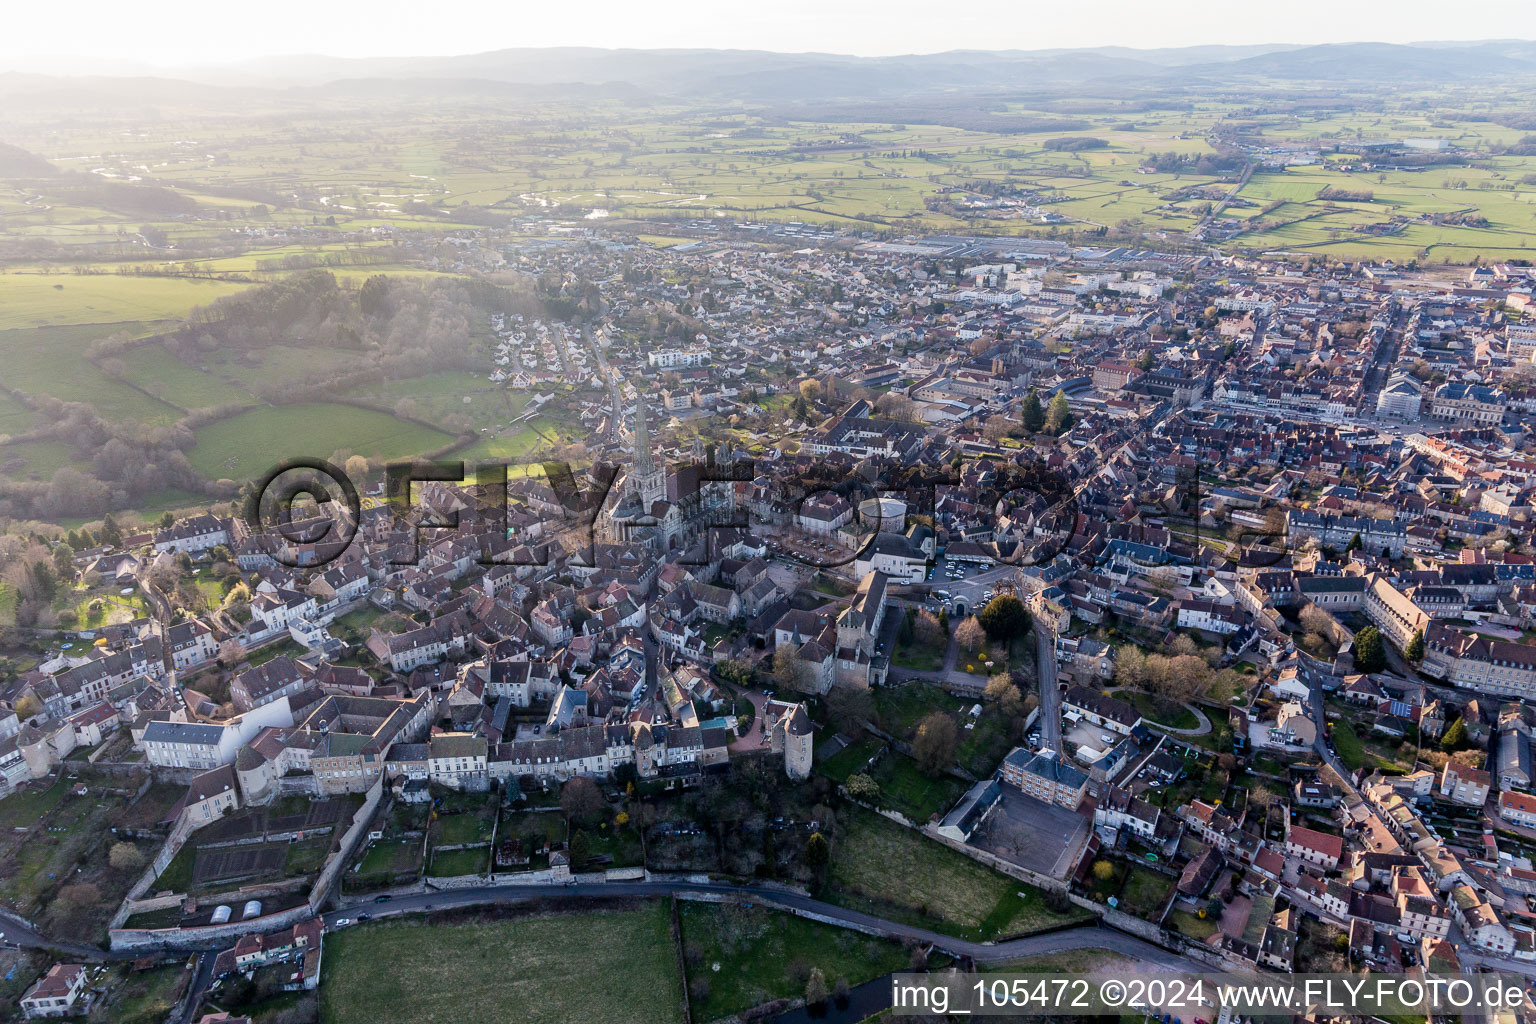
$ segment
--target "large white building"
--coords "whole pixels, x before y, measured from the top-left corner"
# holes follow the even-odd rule
[[[1422,404],[1422,387],[1415,378],[1407,374],[1394,374],[1383,387],[1378,396],[1376,410],[1377,416],[1390,416],[1408,420],[1417,420],[1420,416]]]

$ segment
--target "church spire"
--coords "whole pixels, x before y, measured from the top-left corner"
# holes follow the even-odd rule
[[[666,499],[666,484],[665,473],[658,465],[653,451],[646,404],[646,392],[637,388],[637,401],[635,427],[633,438],[633,462],[629,474],[628,491],[638,497],[644,507],[649,508],[653,503]]]
[[[644,391],[637,389],[637,400],[633,450],[634,464],[634,474],[641,478],[649,477],[654,471],[654,461],[651,449],[651,442],[647,416],[646,396]]]

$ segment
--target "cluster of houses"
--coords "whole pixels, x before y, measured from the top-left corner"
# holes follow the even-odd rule
[[[4,684],[0,707],[0,797],[46,775],[84,746],[189,785],[183,812],[197,824],[292,793],[322,797],[390,788],[398,798],[629,773],[687,786],[741,756],[767,757],[797,781],[812,773],[814,697],[900,682],[888,645],[893,621],[922,604],[960,619],[1004,591],[1020,596],[1053,643],[1071,749],[1018,748],[1000,763],[998,780],[1029,796],[1162,846],[1186,828],[1208,845],[1182,868],[1180,892],[1193,901],[1226,874],[1251,898],[1250,920],[1225,951],[1282,970],[1294,961],[1298,906],[1358,931],[1361,947],[1412,945],[1425,959],[1454,960],[1449,928],[1488,956],[1536,957],[1521,853],[1444,840],[1420,813],[1443,798],[1517,830],[1536,828],[1527,716],[1518,702],[1536,697],[1535,443],[1523,426],[1536,409],[1536,331],[1523,321],[1535,289],[1528,271],[1504,266],[1462,284],[1342,263],[1303,275],[1261,260],[1084,247],[1048,240],[944,237],[769,253],[720,241],[663,251],[604,242],[583,252],[610,300],[592,329],[498,315],[494,380],[509,387],[574,386],[592,468],[564,482],[524,475],[505,485],[420,481],[414,519],[378,502],[322,542],[208,513],[76,558],[79,572],[150,591],[152,615],[96,630]],[[1304,757],[1328,738],[1314,690],[1329,687],[1379,736],[1440,735],[1456,718],[1495,753],[1487,767],[1453,761],[1437,775],[1298,782],[1292,804],[1320,829],[1289,819],[1282,840],[1212,804],[1160,808],[1125,777],[1174,780],[1180,768],[1133,706],[1101,692],[1125,643],[1154,644],[1181,630],[1202,638],[1223,665],[1250,662],[1273,696],[1232,710],[1236,747]],[[237,569],[241,586],[214,610],[175,608],[149,581],[189,559],[212,562]],[[319,944],[297,934],[231,950],[234,964],[317,960]],[[1374,625],[1395,671],[1356,665],[1355,635]],[[745,710],[740,669],[779,676],[784,691]],[[521,269],[546,270],[563,257],[559,245],[516,255]],[[819,590],[786,553],[826,555]],[[1052,418],[1024,437],[1021,411],[1037,400]],[[689,332],[639,330],[687,311]],[[750,422],[708,434],[681,426]]]

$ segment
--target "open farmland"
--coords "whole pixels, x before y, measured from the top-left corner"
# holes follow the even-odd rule
[[[212,424],[197,431],[197,442],[189,454],[193,466],[209,477],[257,478],[285,459],[304,456],[326,458],[341,450],[383,459],[409,457],[441,447],[453,439],[451,435],[374,411],[336,403],[311,403],[291,406],[261,407]]]
[[[134,323],[109,323],[0,330],[0,359],[5,365],[4,385],[25,394],[50,396],[65,402],[86,402],[105,420],[160,425],[172,423],[182,415],[178,408],[143,392],[124,380],[113,379],[86,357],[90,344],[117,333],[147,334],[146,325]]]
[[[129,276],[110,274],[82,275],[24,273],[0,273],[0,329],[79,324],[106,324],[130,321],[161,320],[183,316],[195,307],[240,290],[245,285],[190,277]]]
[[[0,230],[16,253],[0,265],[0,361],[9,393],[0,395],[0,433],[49,447],[12,452],[20,518],[87,522],[107,511],[139,512],[228,499],[230,487],[293,454],[411,457],[471,435],[457,456],[524,463],[585,441],[602,388],[547,352],[497,353],[487,316],[493,309],[592,327],[611,311],[580,307],[581,298],[613,287],[573,272],[580,258],[553,275],[538,269],[548,249],[611,244],[687,248],[713,236],[769,248],[825,230],[891,237],[939,233],[1040,237],[1081,244],[1439,263],[1527,259],[1536,230],[1536,148],[1501,110],[1518,105],[1494,90],[1453,109],[1434,95],[1385,92],[1359,104],[1288,102],[1260,110],[1219,89],[1057,99],[1017,94],[988,99],[701,105],[692,100],[533,95],[497,107],[452,87],[432,106],[337,97],[350,130],[335,132],[336,111],[258,98],[239,116],[188,107],[148,122],[132,113],[75,119],[19,104],[5,140],[50,163],[56,175],[0,181]],[[25,399],[82,403],[134,451],[134,480],[107,479],[93,462],[101,431],[64,431],[26,408]],[[228,301],[324,272],[342,293],[277,322],[261,301],[232,311]],[[646,298],[625,317],[628,340],[650,345],[681,336]],[[48,500],[40,486],[67,466],[101,482],[88,501]],[[1362,159],[1359,148],[1423,138],[1448,152],[1389,164]],[[363,315],[354,308],[364,283],[385,276],[414,298]],[[745,430],[683,417],[673,439],[701,431],[762,451]],[[366,403],[381,412],[311,408],[335,396]],[[230,418],[205,423],[201,411],[265,404]],[[535,398],[556,400],[525,423],[520,417]]]

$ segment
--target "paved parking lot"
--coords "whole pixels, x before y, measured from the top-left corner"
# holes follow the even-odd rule
[[[1123,737],[1085,722],[1080,722],[1064,728],[1063,739],[1077,747],[1086,747],[1098,753],[1115,746]],[[1108,742],[1102,738],[1107,735],[1112,738]]]
[[[1089,835],[1090,823],[1087,817],[1071,810],[1037,800],[1004,783],[1000,801],[983,826],[970,840],[971,844],[1028,869],[1063,880],[1077,858]]]
[[[936,565],[930,585],[933,589],[947,592],[949,596],[948,604],[952,611],[963,605],[965,613],[972,614],[985,604],[987,591],[991,591],[995,594],[1002,591],[1000,584],[1007,582],[1013,584],[1016,593],[1022,594],[1020,587],[1020,571],[1014,566],[998,566],[988,569],[957,562],[955,567],[962,574],[953,580],[946,575],[947,563],[941,559]]]

